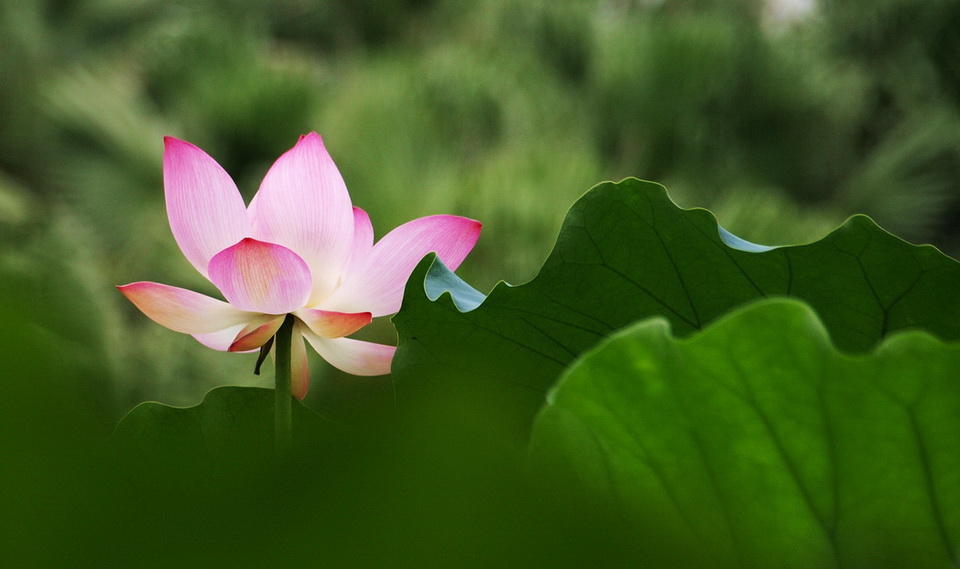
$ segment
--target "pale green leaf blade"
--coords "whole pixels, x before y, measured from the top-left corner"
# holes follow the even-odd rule
[[[873,352],[852,357],[836,351],[817,315],[801,302],[773,299],[746,307],[689,339],[674,339],[663,320],[646,321],[619,333],[576,362],[554,388],[534,427],[532,453],[541,468],[593,493],[639,529],[651,523],[670,528],[682,539],[700,546],[723,567],[955,567],[960,544],[960,348],[917,332],[896,335]]]

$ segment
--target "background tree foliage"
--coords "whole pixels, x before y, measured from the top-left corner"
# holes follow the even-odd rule
[[[370,211],[378,236],[409,218],[435,213],[463,214],[485,222],[484,235],[461,274],[483,291],[500,279],[516,283],[531,279],[547,255],[567,207],[597,181],[633,176],[664,182],[680,205],[710,207],[728,230],[756,242],[778,244],[816,240],[855,211],[870,214],[882,226],[915,242],[932,242],[955,256],[960,249],[960,6],[952,0],[825,0],[806,18],[790,22],[773,20],[763,2],[747,0],[452,1],[244,0],[25,0],[0,4],[0,284],[5,297],[97,380],[69,387],[112,419],[142,399],[195,404],[210,387],[228,382],[260,385],[247,358],[214,353],[141,317],[111,286],[137,280],[157,280],[213,292],[182,258],[169,234],[163,204],[161,165],[162,135],[180,136],[205,148],[232,174],[249,199],[268,166],[306,130],[322,133],[358,205]],[[316,364],[312,396],[350,396],[342,377]],[[350,378],[350,389],[363,388],[365,380]]]

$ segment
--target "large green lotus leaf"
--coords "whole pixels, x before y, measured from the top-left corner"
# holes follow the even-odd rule
[[[554,250],[535,279],[516,288],[501,282],[487,297],[469,288],[430,256],[422,261],[407,283],[403,306],[394,321],[399,334],[399,346],[393,369],[401,393],[465,389],[482,413],[484,396],[499,405],[516,405],[516,413],[503,412],[527,423],[542,403],[544,392],[572,360],[616,330],[642,318],[663,316],[679,337],[694,332],[734,308],[763,297],[784,295],[802,298],[818,312],[837,347],[856,352],[870,349],[892,331],[919,327],[947,340],[960,338],[960,264],[930,246],[913,246],[880,229],[868,217],[856,216],[822,240],[808,245],[772,248],[748,244],[720,228],[712,214],[704,209],[682,210],[672,203],[661,185],[628,178],[620,183],[601,183],[582,197],[569,211]]]
[[[808,306],[795,300],[773,299],[751,304],[687,339],[674,338],[665,319],[647,320],[618,333],[578,360],[555,386],[535,424],[531,448],[535,463],[548,472],[590,489],[640,531],[644,527],[670,528],[680,542],[698,544],[717,565],[737,567],[952,567],[960,564],[960,344],[945,344],[923,332],[906,332],[892,336],[871,353],[849,356],[835,349],[821,320]]]

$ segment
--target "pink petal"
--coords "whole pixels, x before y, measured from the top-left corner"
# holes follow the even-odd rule
[[[312,309],[300,309],[294,314],[307,325],[313,332],[322,337],[329,338],[337,338],[352,334],[368,324],[373,320],[370,312],[360,313],[346,313]]]
[[[303,399],[307,393],[310,379],[307,355],[302,334],[300,331],[301,327],[299,324],[295,326],[291,346],[291,390],[293,395],[298,399]]]
[[[354,218],[354,237],[352,242],[352,246],[348,261],[345,265],[342,274],[349,274],[349,268],[358,264],[369,255],[374,243],[374,231],[368,214],[361,208],[353,206]]]
[[[218,253],[211,260],[209,266],[210,278],[231,304],[243,310],[276,315],[291,312],[305,305],[311,290],[311,275],[306,263],[295,253],[286,247],[249,238],[245,238],[238,243]]]
[[[416,264],[429,252],[436,252],[441,260],[452,270],[456,269],[476,243],[482,226],[479,222],[462,217],[447,215],[435,215],[414,220],[399,226],[378,241],[363,261],[351,265],[351,271],[345,277],[339,288],[323,303],[325,308],[347,312],[370,311],[374,317],[395,313],[399,309],[405,284]]]
[[[249,224],[243,200],[233,181],[218,163],[196,146],[172,137],[164,137],[165,147],[163,162],[163,170],[167,212],[171,229],[177,243],[185,256],[202,275],[207,276],[208,263],[215,254],[245,237],[249,230]]]
[[[285,316],[278,316],[273,318],[267,317],[261,317],[252,322],[238,332],[234,340],[229,347],[227,351],[234,352],[246,352],[259,348],[274,336],[284,320]]]
[[[190,290],[152,282],[137,282],[117,287],[129,300],[147,316],[159,324],[177,332],[192,334],[200,334],[214,332],[232,326],[249,322],[256,315],[238,309],[224,302]]]
[[[396,347],[373,343],[347,338],[323,338],[304,328],[303,335],[322,358],[338,369],[354,375],[367,376],[382,375],[390,373],[391,363]]]
[[[202,344],[214,350],[226,352],[234,342],[239,332],[245,328],[244,324],[234,326],[215,332],[204,334],[194,334],[193,337]],[[257,350],[249,350],[252,352]]]
[[[277,160],[267,173],[249,208],[253,234],[257,238],[288,247],[303,258],[313,274],[313,298],[318,299],[328,294],[338,283],[342,269],[350,253],[354,234],[354,216],[349,195],[343,180],[318,134],[312,133],[302,137],[296,145]]]

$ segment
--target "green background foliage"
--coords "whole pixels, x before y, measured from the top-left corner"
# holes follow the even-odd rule
[[[222,380],[260,386],[247,358],[199,350],[193,340],[161,329],[132,309],[111,287],[137,280],[153,280],[214,292],[183,259],[170,236],[162,205],[161,136],[176,135],[206,148],[236,179],[249,200],[267,167],[306,130],[322,133],[357,203],[370,212],[378,235],[413,217],[436,213],[463,214],[485,222],[484,235],[461,274],[484,293],[501,279],[518,284],[532,278],[550,250],[567,206],[595,182],[634,176],[666,183],[679,205],[711,208],[726,228],[753,242],[776,244],[816,241],[853,213],[866,213],[895,234],[956,253],[960,134],[957,62],[960,10],[951,0],[917,3],[907,0],[821,2],[814,13],[796,20],[776,20],[759,0],[578,1],[413,1],[101,0],[24,0],[0,6],[0,281],[42,288],[53,315],[43,323],[62,341],[75,343],[104,366],[94,400],[106,392],[115,418],[145,398],[192,405]],[[317,359],[312,404],[382,385],[344,379]],[[376,336],[392,340],[388,324]]]

